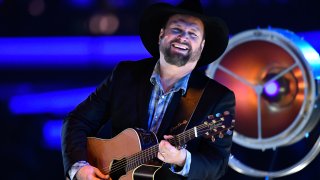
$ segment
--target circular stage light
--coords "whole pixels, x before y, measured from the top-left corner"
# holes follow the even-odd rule
[[[280,88],[278,83],[274,81],[267,83],[264,88],[264,93],[266,97],[272,97],[276,96],[279,92],[279,90]]]
[[[319,121],[320,113],[319,109],[318,84],[318,78],[320,74],[320,61],[319,54],[304,40],[288,30],[276,28],[271,28],[267,29],[255,29],[242,32],[232,37],[228,47],[224,54],[216,61],[208,66],[207,75],[222,83],[234,91],[236,96],[236,123],[233,142],[245,148],[262,151],[276,149],[282,147],[287,147],[300,141],[315,128]],[[234,157],[229,159],[232,167],[239,172],[257,172],[249,175],[260,176],[269,176],[278,177],[297,172],[298,168],[296,166],[302,167],[301,164],[308,164],[320,151],[318,147],[320,142],[319,138],[303,160],[288,168],[284,168],[286,172],[280,170],[275,172],[263,171],[258,170],[245,165],[240,162]]]

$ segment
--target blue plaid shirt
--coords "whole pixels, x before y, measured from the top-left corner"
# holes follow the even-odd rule
[[[149,105],[149,119],[148,124],[149,130],[155,133],[157,133],[167,107],[171,100],[174,94],[180,90],[182,90],[182,95],[184,95],[186,91],[188,82],[190,75],[190,74],[187,75],[182,78],[177,82],[175,83],[174,87],[167,92],[165,93],[161,84],[159,70],[159,62],[158,62],[155,67],[152,75],[151,76],[150,81],[153,85],[154,86],[151,97]]]
[[[181,90],[182,90],[182,94],[183,96],[186,92],[187,86],[190,75],[190,73],[182,78],[177,82],[175,84],[172,89],[165,93],[161,84],[160,77],[159,61],[158,61],[151,76],[150,81],[153,85],[153,89],[149,105],[149,119],[148,124],[149,130],[155,132],[153,133],[157,133],[165,113],[168,105],[170,102],[174,94],[175,93]],[[177,172],[176,172],[174,167],[172,164],[171,169],[174,173],[175,173],[179,174],[183,176],[187,176],[189,172],[190,168],[191,160],[191,155],[189,151],[187,151],[186,163],[185,164],[181,171]]]

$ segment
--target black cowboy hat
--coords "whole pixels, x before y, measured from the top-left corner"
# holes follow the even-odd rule
[[[201,56],[197,66],[207,65],[216,60],[225,50],[228,44],[229,37],[228,36],[228,29],[225,23],[220,18],[216,17],[210,17],[203,14],[203,10],[201,4],[199,0],[185,0],[176,6],[165,3],[157,3],[152,5],[143,12],[142,18],[140,22],[140,36],[143,43],[145,47],[151,55],[155,57],[159,57],[159,43],[158,45],[160,29],[164,27],[169,17],[175,14],[185,14],[194,16],[202,20],[204,24],[205,28],[205,45]]]

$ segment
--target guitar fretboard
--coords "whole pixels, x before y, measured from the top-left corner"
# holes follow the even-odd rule
[[[211,129],[212,131],[212,129],[216,130],[216,128],[221,126],[221,121],[223,120],[221,120],[217,122],[212,124],[202,124],[194,128],[189,129],[177,135],[173,138],[168,140],[171,144],[177,147],[180,147],[184,145],[189,141],[199,136],[203,135]],[[148,148],[130,156],[126,158],[126,165],[127,163],[126,170],[127,172],[137,167],[150,161],[156,157],[159,149],[159,143]],[[217,130],[215,134],[219,133],[218,132]]]

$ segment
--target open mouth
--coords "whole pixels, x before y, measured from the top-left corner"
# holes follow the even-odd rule
[[[183,44],[174,42],[173,44],[172,42],[172,47],[176,48],[176,49],[184,51],[188,51],[189,49],[188,45]]]

